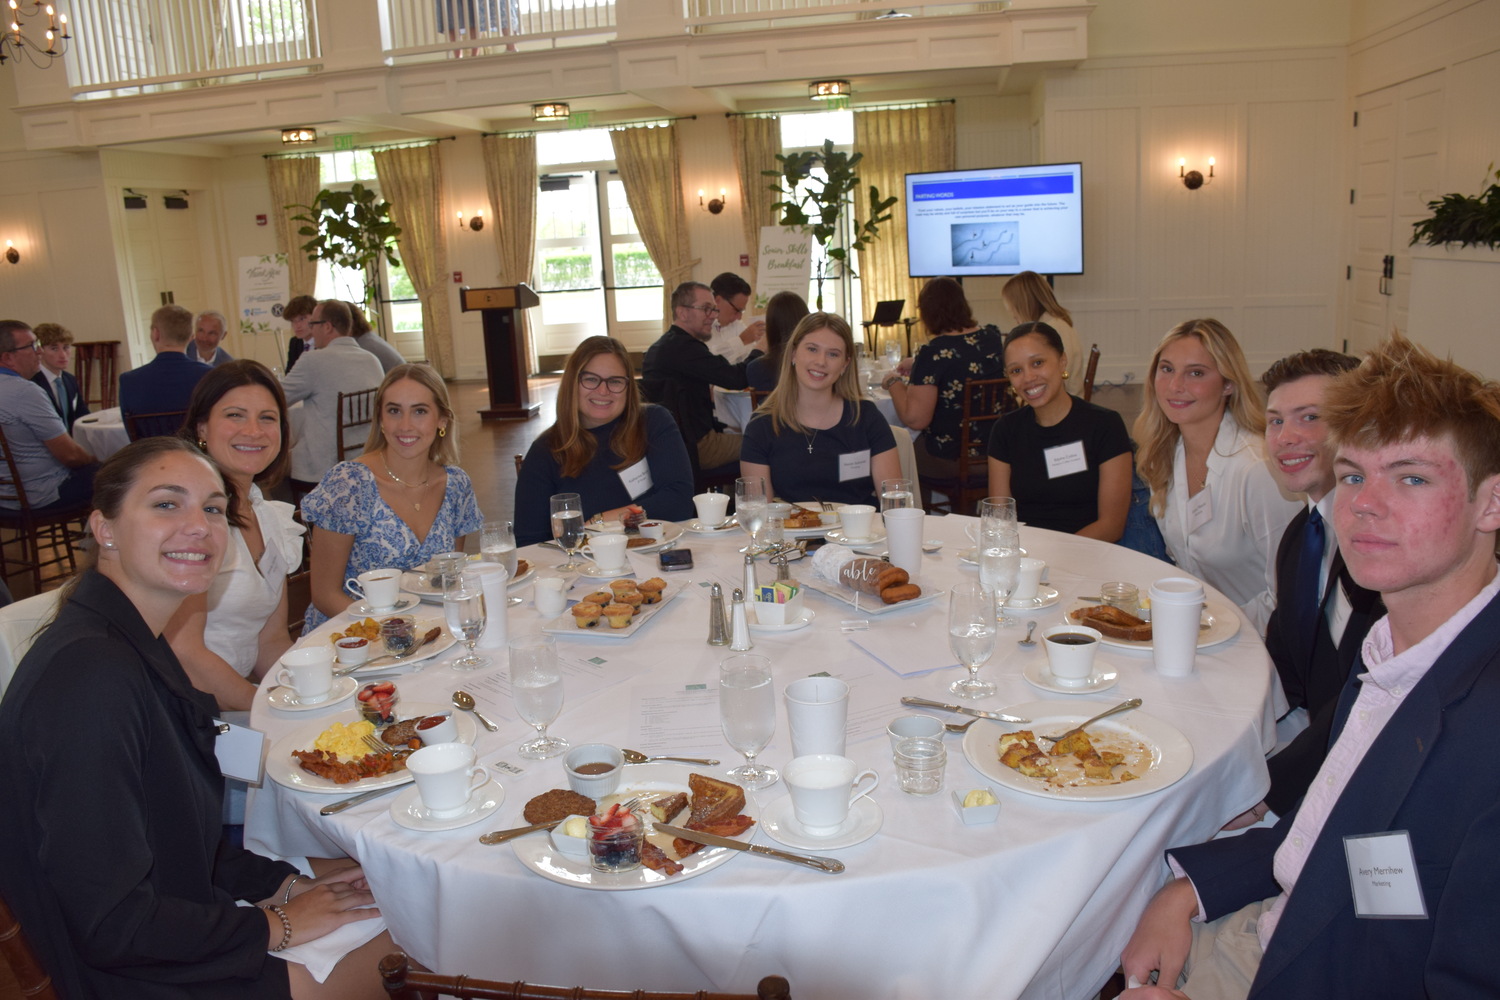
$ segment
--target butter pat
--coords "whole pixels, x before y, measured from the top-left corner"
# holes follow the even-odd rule
[[[962,820],[965,825],[978,825],[992,823],[998,818],[1001,806],[991,788],[984,787],[961,793],[956,790],[951,791],[952,800]]]
[[[966,795],[963,801],[963,808],[971,808],[996,804],[998,800],[988,788],[972,789]]]
[[[565,836],[577,838],[586,838],[588,834],[588,826],[586,817],[574,815],[568,818],[563,824],[562,831]]]

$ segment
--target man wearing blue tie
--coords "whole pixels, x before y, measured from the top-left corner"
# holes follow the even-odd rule
[[[33,328],[37,341],[41,364],[40,370],[30,379],[47,392],[65,427],[70,429],[77,419],[91,412],[75,376],[67,370],[72,359],[74,338],[70,331],[56,323],[42,323]]]

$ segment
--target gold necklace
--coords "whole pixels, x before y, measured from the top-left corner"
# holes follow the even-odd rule
[[[418,484],[408,483],[400,478],[391,470],[383,454],[382,455],[382,463],[389,478],[398,484],[409,489],[421,489],[427,487],[431,481],[431,475],[429,471],[427,478]],[[420,512],[421,508],[420,501],[412,500],[415,511]]]

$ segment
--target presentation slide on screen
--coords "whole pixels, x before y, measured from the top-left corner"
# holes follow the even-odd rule
[[[1081,168],[1076,164],[911,174],[906,179],[909,266],[913,277],[1013,274],[1027,269],[1042,274],[1077,274],[1083,272]]]

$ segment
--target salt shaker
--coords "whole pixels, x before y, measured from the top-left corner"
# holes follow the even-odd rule
[[[732,596],[732,637],[729,649],[739,652],[747,651],[753,648],[748,625],[748,612],[743,591],[736,589]]]
[[[730,640],[729,627],[721,586],[717,581],[711,584],[710,593],[709,626],[708,644],[719,646],[728,645]]]
[[[751,600],[758,586],[756,578],[753,554],[746,553],[744,560],[744,581],[742,585],[742,589],[746,599]]]

